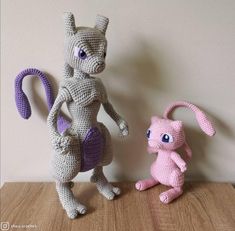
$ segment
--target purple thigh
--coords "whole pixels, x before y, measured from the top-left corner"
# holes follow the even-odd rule
[[[104,140],[103,136],[97,127],[95,127],[88,130],[86,137],[82,144],[82,148],[81,165],[81,170],[79,171],[83,172],[88,171],[94,168],[99,162],[100,161],[103,150],[104,144]]]

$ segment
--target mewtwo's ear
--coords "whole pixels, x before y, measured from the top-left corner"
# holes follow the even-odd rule
[[[110,20],[106,17],[101,15],[97,15],[96,19],[95,28],[102,32],[104,35],[106,32],[107,28],[109,21]]]
[[[183,122],[181,121],[174,121],[172,122],[171,123],[172,128],[173,127],[175,131],[181,131],[183,127]]]
[[[77,31],[75,24],[75,22],[74,15],[70,12],[65,12],[63,16],[64,20],[65,28],[65,32],[66,36],[69,36],[74,35]]]
[[[151,123],[154,123],[161,119],[160,117],[156,116],[152,116],[151,119]]]

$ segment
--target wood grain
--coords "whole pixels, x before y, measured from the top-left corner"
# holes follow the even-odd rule
[[[143,192],[135,191],[133,183],[124,183],[114,184],[121,187],[123,193],[120,197],[113,201],[108,201],[101,196],[97,191],[94,185],[89,183],[76,183],[73,189],[77,198],[88,207],[88,213],[73,220],[68,219],[58,200],[54,183],[5,183],[1,190],[1,222],[9,222],[10,225],[20,225],[21,227],[9,229],[10,230],[18,230],[67,231],[90,231],[138,231],[167,230],[165,231],[177,230],[184,231],[197,230],[208,231],[212,230],[231,231],[235,231],[235,190],[230,184],[224,183],[187,183],[185,186],[185,193],[177,200],[169,205],[165,205],[160,202],[158,197],[161,192],[167,189],[165,186],[158,186]],[[25,228],[22,225],[35,225],[37,227]]]

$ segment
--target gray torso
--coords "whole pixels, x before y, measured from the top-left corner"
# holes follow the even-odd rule
[[[71,126],[66,133],[68,134],[77,136],[82,142],[85,138],[89,129],[96,127],[100,129],[99,125],[97,121],[97,115],[99,111],[101,103],[104,103],[107,99],[106,91],[100,79],[91,77],[87,77],[89,78],[81,79],[75,78],[67,79],[63,82],[61,86],[67,88],[72,97],[72,101],[66,103],[69,111],[72,118],[72,122]]]

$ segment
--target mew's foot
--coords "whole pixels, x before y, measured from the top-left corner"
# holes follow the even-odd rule
[[[165,204],[168,204],[169,203],[180,196],[183,192],[181,188],[171,188],[173,189],[169,189],[169,190],[162,193],[161,193],[159,197],[161,202]]]
[[[135,188],[140,191],[142,191],[154,186],[158,184],[159,184],[159,182],[152,178],[143,180],[138,181],[135,185]]]
[[[98,172],[96,168],[94,171],[94,174],[91,176],[90,181],[97,184],[96,185],[96,186],[98,190],[105,198],[109,200],[113,200],[115,196],[120,195],[121,191],[120,188],[116,187],[115,187],[108,182],[101,169],[101,172],[99,167]]]
[[[59,196],[59,198],[63,207],[66,211],[67,214],[70,219],[74,219],[80,214],[85,214],[87,210],[87,208],[76,200],[71,189],[72,184],[70,183],[72,182],[64,183],[57,182],[56,184],[56,188]]]

